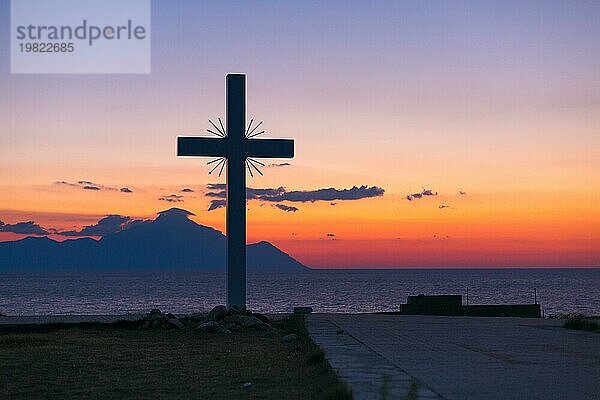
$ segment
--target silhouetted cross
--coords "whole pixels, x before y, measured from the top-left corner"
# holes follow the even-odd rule
[[[251,139],[254,135],[246,125],[246,76],[242,74],[228,74],[226,78],[227,93],[226,124],[226,130],[221,131],[215,126],[222,134],[223,138],[187,137],[177,137],[177,156],[193,156],[224,157],[227,161],[227,189],[226,222],[227,244],[227,296],[228,306],[245,307],[246,301],[246,164],[252,175],[251,165],[256,168],[253,164],[247,164],[247,158],[252,157],[261,158],[292,158],[294,154],[294,140],[282,139]]]

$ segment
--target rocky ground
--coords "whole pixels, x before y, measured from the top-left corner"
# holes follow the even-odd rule
[[[272,328],[270,319],[264,315],[244,309],[240,309],[236,307],[228,308],[222,305],[214,307],[209,313],[196,313],[186,316],[182,316],[178,317],[170,313],[163,313],[158,308],[151,311],[141,319],[139,329],[179,329],[187,327],[192,327],[197,330],[207,332],[222,334],[228,334],[245,330],[268,330]]]

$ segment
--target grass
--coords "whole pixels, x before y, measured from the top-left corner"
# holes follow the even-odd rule
[[[384,374],[382,378],[383,378],[383,383],[381,388],[380,389],[380,399],[383,400],[387,400],[389,397],[389,391],[390,393],[389,386],[391,378],[389,374]]]
[[[123,322],[112,324],[60,324],[5,326],[0,329],[0,398],[21,399],[39,398],[116,399],[149,398],[248,399],[351,399],[351,394],[330,368],[322,351],[310,340],[301,317],[293,317],[274,323],[273,331],[247,331],[224,335],[198,332],[191,328],[167,330],[137,330],[137,323]],[[286,344],[280,339],[287,333],[297,333],[299,340]]]
[[[568,319],[563,325],[564,328],[576,330],[593,331],[600,331],[600,326],[598,323],[591,319],[583,317],[574,317]]]
[[[343,382],[339,380],[326,360],[324,351],[311,340],[304,323],[304,317],[300,315],[295,315],[279,322],[278,327],[284,334],[294,333],[298,335],[299,340],[293,343],[294,348],[297,353],[302,355],[302,363],[310,369],[315,372],[312,379],[316,379],[313,383],[317,389],[318,395],[310,398],[320,399],[343,400],[352,400],[352,396],[351,392]]]

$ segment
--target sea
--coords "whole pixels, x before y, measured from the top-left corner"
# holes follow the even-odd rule
[[[296,306],[310,306],[316,312],[339,313],[353,313],[395,311],[410,295],[427,294],[461,294],[465,303],[468,289],[469,304],[514,304],[539,302],[546,317],[570,314],[600,315],[600,269],[424,269],[350,270],[344,269],[312,270],[293,272],[248,272],[247,308],[264,313],[290,312]],[[160,272],[135,272],[6,273],[0,273],[0,313],[13,316],[46,315],[115,315],[145,313],[154,308],[167,312],[181,314],[205,311],[226,301],[226,274],[218,272],[178,271]]]

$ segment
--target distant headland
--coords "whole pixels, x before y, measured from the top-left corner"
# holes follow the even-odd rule
[[[189,219],[191,212],[178,208],[171,209],[159,212],[157,219],[137,222],[116,233],[109,234],[97,240],[88,237],[59,242],[46,237],[29,237],[16,241],[0,243],[0,271],[49,270],[127,270],[131,269],[160,270],[188,269],[201,270],[226,270],[226,237],[220,231],[199,224]],[[270,243],[265,241],[247,245],[248,270],[276,270],[287,271],[308,269],[304,265]]]

